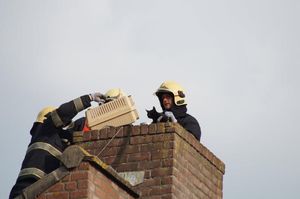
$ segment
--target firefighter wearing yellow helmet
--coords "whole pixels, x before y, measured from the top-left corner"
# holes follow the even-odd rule
[[[192,116],[187,113],[187,106],[185,90],[181,85],[174,81],[164,81],[159,87],[154,94],[158,97],[163,113],[153,122],[166,122],[164,121],[178,122],[182,126],[189,132],[194,135],[196,139],[200,140],[201,135],[201,131],[200,126],[197,120]]]
[[[37,119],[36,117],[36,122],[43,123],[46,118],[46,115],[55,110],[57,108],[55,107],[50,106],[43,108],[38,114]]]
[[[105,93],[104,97],[105,96],[106,101],[110,101],[116,99],[118,99],[124,96],[126,96],[125,92],[119,88],[114,88],[109,90]]]
[[[166,81],[162,83],[155,93],[158,97],[162,97],[160,95],[164,94],[165,93],[170,93],[173,95],[175,104],[178,106],[186,105],[187,104],[185,98],[185,92],[182,86],[177,83],[173,81]]]
[[[31,128],[30,133],[32,136],[31,141],[26,152],[17,180],[10,193],[9,199],[13,199],[22,193],[24,189],[32,184],[47,174],[58,168],[60,165],[60,157],[62,153],[67,146],[68,142],[64,142],[63,140],[72,140],[72,133],[75,129],[68,129],[64,128],[71,123],[72,119],[81,111],[91,106],[91,102],[94,101],[98,103],[104,101],[104,95],[96,91],[96,93],[85,95],[63,104],[57,108],[49,106],[42,109],[37,116],[36,120]]]

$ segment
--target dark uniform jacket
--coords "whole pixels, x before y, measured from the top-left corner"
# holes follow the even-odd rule
[[[171,94],[173,97],[173,105],[171,109],[169,110],[165,110],[163,104],[162,98],[160,94],[158,97],[159,101],[162,109],[163,109],[163,113],[166,111],[171,111],[174,115],[177,121],[182,127],[195,136],[196,139],[200,141],[201,135],[201,129],[199,124],[197,120],[192,116],[188,114],[187,113],[187,109],[186,105],[177,106],[174,101],[174,96],[172,93],[168,93]]]
[[[90,99],[89,95],[85,95],[78,98],[67,103],[63,104],[57,109],[48,114],[45,119],[43,123],[35,122],[30,132],[32,136],[32,138],[27,150],[26,155],[23,161],[20,173],[15,184],[12,189],[9,198],[11,199],[21,194],[23,189],[30,185],[41,178],[45,175],[51,172],[56,169],[60,166],[60,161],[59,159],[61,154],[67,146],[68,141],[70,141],[72,137],[72,131],[63,129],[66,126],[71,123],[72,119],[76,116],[77,113],[85,109],[90,106],[91,99]]]
[[[156,111],[155,107],[154,106],[152,110],[147,110],[147,116],[153,120],[153,123],[160,122],[166,122],[170,120],[164,113],[166,111],[171,111],[174,115],[178,123],[185,129],[189,132],[194,135],[195,138],[200,141],[201,135],[201,131],[200,126],[197,120],[192,116],[186,113],[187,111],[186,105],[180,106],[178,106],[174,105],[171,109],[172,110],[163,110],[163,113],[160,113]]]
[[[172,112],[177,120],[177,121],[182,127],[195,136],[197,140],[200,140],[201,136],[201,131],[200,126],[197,120],[192,116],[186,113],[187,111],[187,109],[185,105],[181,106],[176,106],[172,107],[170,111]]]

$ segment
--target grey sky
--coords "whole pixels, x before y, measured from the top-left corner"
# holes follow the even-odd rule
[[[96,91],[105,92],[112,87],[120,87],[133,96],[138,108],[140,119],[137,123],[148,122],[145,110],[154,106],[159,107],[158,101],[152,94],[164,80],[175,80],[185,86],[188,99],[188,112],[198,119],[202,129],[202,143],[226,163],[226,173],[224,177],[224,199],[241,198],[245,199],[260,198],[299,198],[300,157],[299,152],[300,128],[298,123],[300,110],[299,78],[300,70],[300,2],[296,0],[250,0],[205,1],[193,0],[182,1],[174,0],[145,1],[141,0],[130,1],[102,0],[93,1],[63,0],[0,0],[0,86],[1,90],[0,117],[2,129],[0,180],[0,198],[6,198],[17,177],[30,137],[29,131],[38,111],[43,107],[49,105],[58,105],[81,95]]]

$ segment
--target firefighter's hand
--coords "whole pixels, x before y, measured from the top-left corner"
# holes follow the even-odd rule
[[[99,92],[95,92],[95,93],[90,94],[91,100],[96,102],[100,104],[106,103],[105,102],[105,96]]]
[[[169,119],[166,115],[162,114],[162,115],[158,117],[157,122],[168,122],[169,120]]]
[[[174,115],[171,111],[166,111],[165,110],[164,115],[168,117],[171,122],[177,122],[177,121]]]

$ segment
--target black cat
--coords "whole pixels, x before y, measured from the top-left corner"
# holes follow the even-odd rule
[[[153,121],[153,123],[161,122],[165,122],[169,121],[169,118],[162,113],[157,112],[156,108],[153,106],[152,110],[146,110],[148,118],[152,119]]]

